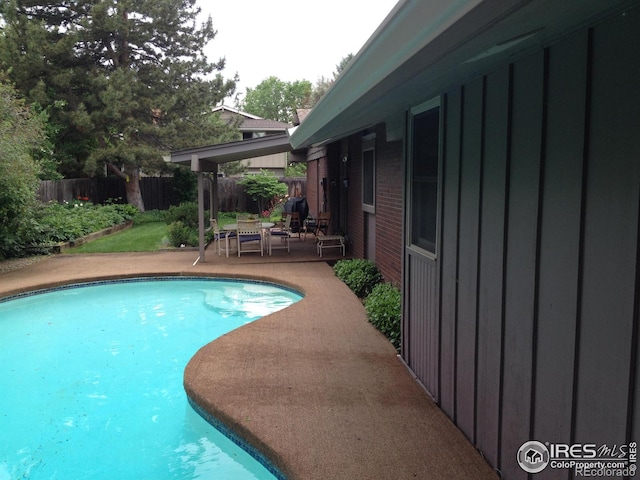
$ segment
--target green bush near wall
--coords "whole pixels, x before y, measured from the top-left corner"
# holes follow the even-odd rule
[[[362,259],[345,259],[337,262],[334,266],[334,273],[341,280],[361,299],[363,299],[368,319],[379,331],[385,335],[398,351],[400,350],[401,336],[401,293],[399,289],[388,283],[383,282],[382,275],[373,261]]]
[[[398,351],[400,350],[401,330],[401,293],[399,289],[388,283],[380,283],[374,287],[372,291],[366,298],[364,303],[368,319],[379,331],[385,335]]]
[[[382,281],[382,276],[377,267],[372,261],[363,259],[345,259],[337,262],[334,266],[334,274],[341,280],[353,291],[355,295],[362,299],[366,298],[372,290],[374,286]]]

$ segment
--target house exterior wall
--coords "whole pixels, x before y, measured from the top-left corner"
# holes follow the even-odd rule
[[[404,262],[404,358],[443,409],[507,480],[529,478],[516,462],[517,449],[526,441],[620,445],[637,439],[640,433],[638,341],[640,173],[640,36],[640,9],[635,9],[574,34],[553,45],[481,75],[442,94],[442,171],[439,241],[441,246],[435,260],[408,247]],[[396,146],[378,149],[378,191],[380,206],[395,195],[395,175],[400,166]],[[352,208],[348,220],[354,224],[354,255],[364,254],[358,208]],[[544,479],[567,478],[567,471],[547,469],[535,477]],[[391,259],[391,252],[379,253],[384,242],[377,241],[380,263]]]
[[[372,258],[380,270],[385,280],[399,287],[401,283],[403,224],[403,193],[404,169],[402,140],[387,142],[384,123],[368,134],[375,133],[375,156],[380,160],[376,162],[375,229],[375,258]],[[331,161],[333,175],[330,179],[331,188],[340,190],[340,204],[345,210],[345,219],[341,222],[334,225],[348,234],[350,252],[354,257],[365,258],[367,249],[367,239],[365,225],[366,215],[362,208],[362,154],[363,132],[351,136],[339,144]],[[345,178],[349,182],[347,187],[343,186]],[[343,162],[345,155],[348,160]]]
[[[402,275],[403,227],[404,164],[403,157],[403,146],[401,141],[387,142],[383,125],[379,126],[376,138],[376,158],[380,159],[376,165],[376,219],[375,262],[386,281],[400,288]]]
[[[349,180],[349,187],[345,190],[347,225],[347,231],[349,239],[349,249],[352,255],[359,258],[365,258],[365,237],[364,214],[362,207],[362,134],[357,134],[350,137],[341,144],[340,154],[335,163],[338,165],[341,159],[346,155],[348,160],[344,173]],[[336,176],[337,181],[340,182],[340,177]]]
[[[323,186],[323,179],[329,179],[328,156],[326,147],[314,147],[307,155],[307,201],[309,208],[309,213],[316,219],[319,212],[331,212],[332,216],[338,213],[331,208],[329,201],[329,186]]]
[[[312,160],[307,162],[307,202],[309,209],[309,214],[316,218],[319,210],[321,190],[319,184],[321,178],[320,175],[320,159]]]

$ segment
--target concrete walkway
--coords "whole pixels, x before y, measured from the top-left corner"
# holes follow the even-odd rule
[[[186,367],[184,380],[187,393],[203,409],[261,452],[290,479],[369,479],[374,480],[401,479],[494,480],[498,478],[481,456],[414,380],[388,341],[368,323],[363,305],[335,275],[327,262],[277,262],[257,256],[228,259],[209,254],[207,263],[193,263],[198,254],[191,251],[166,253],[70,255],[58,255],[0,275],[0,297],[38,288],[95,279],[167,275],[197,275],[250,278],[270,281],[293,287],[304,293],[305,298],[293,306],[232,331],[200,349]]]

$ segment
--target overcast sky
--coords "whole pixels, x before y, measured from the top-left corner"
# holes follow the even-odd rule
[[[226,57],[226,66],[222,76],[229,79],[237,72],[241,78],[237,90],[243,98],[247,88],[253,88],[269,76],[275,76],[284,81],[309,80],[314,86],[319,77],[332,77],[336,67],[344,57],[351,53],[355,55],[393,8],[398,0],[197,0],[204,15],[210,14],[217,34],[206,50],[209,61],[216,61],[221,57]]]

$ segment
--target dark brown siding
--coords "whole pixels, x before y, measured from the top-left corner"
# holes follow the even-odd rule
[[[457,424],[469,438],[474,439],[475,413],[475,406],[477,308],[480,186],[482,136],[483,80],[478,80],[463,87],[463,102],[462,141],[459,203],[459,232],[457,256],[460,268],[458,269],[457,336],[456,417]],[[450,247],[444,244],[441,249],[442,253]]]
[[[576,386],[575,441],[582,442],[595,437],[604,443],[621,442],[628,433],[626,424],[629,407],[629,380],[632,374],[630,359],[637,342],[633,337],[634,325],[637,321],[636,285],[638,232],[638,217],[640,162],[640,92],[638,88],[640,84],[640,12],[636,11],[594,29],[593,37],[590,109],[588,113],[589,130],[584,204],[583,267],[581,285],[578,363]]]
[[[455,404],[457,393],[456,389],[457,371],[457,306],[458,284],[458,260],[456,248],[445,248],[440,251],[441,273],[441,286],[440,290],[441,318],[450,320],[441,324],[440,405],[452,420],[456,418]],[[444,97],[444,123],[449,127],[444,131],[443,166],[443,199],[441,229],[441,245],[458,245],[459,231],[460,172],[462,95],[460,88],[452,91]]]
[[[535,313],[537,228],[539,195],[543,96],[543,52],[517,63],[513,66],[511,154],[510,164],[505,265],[503,366],[504,370],[501,429],[502,445],[500,464],[505,464],[505,471],[512,472],[510,478],[527,478],[526,473],[517,467],[513,461],[521,444],[530,437],[529,422],[523,420],[523,413],[530,417],[532,384],[532,370],[534,350],[534,317]]]
[[[587,69],[587,32],[583,32],[549,50],[548,59],[547,101],[548,105],[547,118],[543,198],[541,203],[540,246],[553,245],[553,248],[541,248],[539,258],[537,348],[535,372],[536,384],[533,402],[534,416],[532,437],[548,439],[553,442],[570,443],[572,439],[573,394],[579,282],[583,167],[585,131],[585,108]],[[558,471],[553,477],[549,472],[543,472],[544,478],[567,478]]]
[[[310,214],[316,217],[320,211],[320,207],[322,200],[322,190],[319,183],[322,178],[320,171],[321,159],[309,161],[307,164],[307,196],[306,196]]]
[[[352,135],[342,148],[340,158],[344,155],[348,155],[348,161],[347,174],[350,182],[345,195],[347,206],[349,245],[352,255],[361,258],[365,258],[364,217],[362,209],[362,164],[361,160],[362,150],[362,139],[361,135]]]
[[[486,77],[485,95],[486,101],[485,124],[492,126],[486,129],[484,151],[482,179],[481,216],[478,306],[477,406],[477,410],[485,413],[477,417],[476,438],[478,446],[485,454],[489,462],[493,464],[497,463],[499,433],[500,395],[501,384],[500,373],[502,338],[501,339],[503,312],[501,299],[504,287],[504,267],[506,194],[508,163],[508,134],[510,122],[509,111],[510,71],[507,66]]]
[[[506,479],[528,478],[515,461],[518,448],[526,441],[615,444],[636,440],[639,431],[638,354],[640,183],[640,14],[636,8],[478,77],[443,94],[443,185],[440,230],[441,244],[434,269],[434,259],[409,248],[405,259],[404,358],[449,416]],[[567,470],[546,470],[535,477],[542,479],[568,478]],[[427,273],[436,271],[436,287],[432,286]]]

